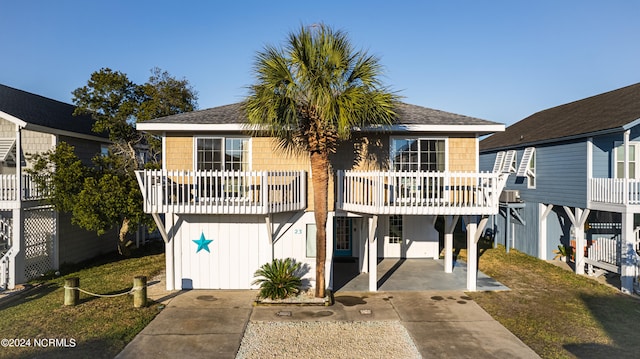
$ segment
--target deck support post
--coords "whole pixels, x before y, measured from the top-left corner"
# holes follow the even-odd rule
[[[586,244],[584,226],[590,212],[590,209],[575,208],[575,216],[569,207],[564,206],[565,211],[571,221],[576,243],[575,254],[575,274],[585,274],[585,256],[584,251]]]
[[[453,233],[459,219],[459,215],[447,215],[443,217],[445,220],[444,247],[445,251],[444,256],[444,269],[445,273],[453,273]]]
[[[167,235],[167,239],[165,242],[165,263],[166,271],[165,269],[166,287],[167,291],[171,291],[175,289],[175,275],[174,271],[175,267],[174,256],[174,251],[175,237],[172,241]],[[173,214],[167,214],[165,220],[168,221],[170,220],[172,223],[170,230],[173,238],[174,233],[173,226],[173,220],[174,222]]]
[[[626,210],[622,215],[622,224],[620,250],[620,272],[621,286],[620,290],[624,293],[629,294],[633,294],[634,290],[634,278],[636,274],[635,271],[637,264],[635,261],[636,255],[634,245],[635,247],[634,228],[634,213]]]
[[[377,246],[376,235],[378,223],[378,215],[373,215],[369,220],[369,238],[368,242],[369,252],[369,291],[376,292],[378,288],[377,287]]]
[[[538,206],[539,219],[538,230],[538,236],[539,240],[538,247],[538,258],[542,260],[547,260],[547,253],[548,249],[547,244],[547,218],[554,206],[553,204],[546,205],[541,202]]]
[[[477,253],[478,255],[476,237],[477,225],[474,218],[471,216],[467,216],[465,220],[467,236],[467,291],[477,291]]]

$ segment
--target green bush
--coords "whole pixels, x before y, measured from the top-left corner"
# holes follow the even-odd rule
[[[302,265],[289,257],[285,259],[274,259],[271,263],[267,263],[261,266],[253,275],[258,278],[252,284],[260,284],[260,297],[274,299],[283,299],[299,293],[301,282],[301,278],[297,275]]]

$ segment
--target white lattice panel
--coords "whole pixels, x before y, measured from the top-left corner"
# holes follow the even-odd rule
[[[32,279],[38,277],[42,274],[54,269],[54,245],[57,233],[56,232],[55,214],[52,208],[48,207],[35,208],[25,209],[23,217],[24,221],[25,257],[25,274],[28,279]]]
[[[11,218],[6,218],[0,215],[0,257],[10,248],[12,239],[12,222]]]

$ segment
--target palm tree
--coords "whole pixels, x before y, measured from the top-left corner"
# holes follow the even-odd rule
[[[397,96],[385,88],[378,79],[382,70],[377,58],[362,51],[354,51],[346,33],[334,30],[323,24],[300,28],[299,32],[290,34],[284,47],[267,46],[257,54],[254,66],[255,84],[249,87],[249,95],[243,104],[249,124],[258,131],[279,139],[283,147],[299,153],[307,153],[310,157],[312,183],[314,196],[314,213],[317,230],[316,282],[315,297],[325,297],[326,226],[328,207],[329,154],[335,152],[338,142],[349,138],[354,128],[375,124],[391,124],[395,116],[394,107]]]

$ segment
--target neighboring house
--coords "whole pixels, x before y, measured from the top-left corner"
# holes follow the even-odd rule
[[[498,242],[509,242],[507,248],[513,247],[542,259],[550,259],[558,245],[575,248],[575,271],[581,274],[587,269],[592,273],[598,269],[621,273],[621,291],[632,294],[636,269],[636,252],[638,245],[640,202],[640,83],[538,112],[508,127],[505,132],[494,134],[480,142],[480,169],[511,173],[501,205],[501,213],[493,222]]]
[[[163,145],[163,169],[137,172],[143,194],[145,211],[153,215],[166,243],[167,288],[252,289],[253,274],[260,266],[277,258],[292,257],[309,269],[304,277],[311,287],[314,283],[316,243],[308,154],[291,154],[279,148],[277,139],[247,135],[241,103],[165,117],[138,123],[137,129],[161,136]],[[354,129],[353,140],[343,143],[331,160],[334,174],[329,183],[329,216],[327,224],[327,284],[332,288],[334,258],[348,257],[356,261],[360,272],[369,272],[369,290],[377,291],[376,263],[378,258],[440,258],[439,232],[435,228],[437,216],[444,216],[445,225],[445,271],[452,272],[452,233],[460,216],[467,216],[465,223],[472,254],[480,235],[477,230],[479,217],[497,213],[499,193],[504,182],[504,174],[478,173],[478,136],[504,130],[504,125],[478,119],[407,104],[398,104],[398,119],[392,126]],[[468,286],[471,291],[476,289],[476,255],[468,262]]]
[[[41,202],[42,194],[34,185],[29,175],[24,170],[30,167],[29,155],[48,151],[61,142],[66,142],[75,147],[76,154],[86,163],[108,145],[108,139],[94,134],[91,130],[93,122],[90,116],[73,116],[74,106],[6,86],[0,84],[0,287],[13,288],[16,284],[39,276],[51,270],[58,269],[61,263],[74,263],[116,249],[116,239],[99,238],[93,233],[70,224],[70,214],[57,213],[49,206]]]

